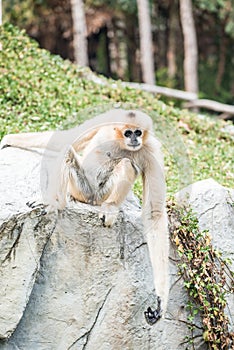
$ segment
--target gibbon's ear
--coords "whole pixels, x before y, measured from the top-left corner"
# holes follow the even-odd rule
[[[157,296],[160,297],[162,310],[162,315],[165,315],[169,290],[168,281],[168,265],[169,245],[168,232],[167,217],[165,205],[166,190],[164,174],[163,159],[159,142],[151,136],[150,145],[145,156],[145,162],[143,170],[143,215],[144,229],[146,234],[149,252],[152,264],[154,277],[154,283]]]

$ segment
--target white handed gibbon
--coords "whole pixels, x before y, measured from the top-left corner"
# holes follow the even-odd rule
[[[169,248],[168,237],[167,217],[165,205],[166,188],[165,183],[163,158],[159,142],[155,137],[153,131],[153,124],[151,118],[143,112],[133,110],[131,111],[116,109],[102,114],[75,128],[65,131],[20,134],[12,135],[6,135],[1,142],[1,147],[12,146],[27,148],[37,147],[60,151],[59,159],[51,177],[53,185],[50,191],[50,203],[60,209],[64,208],[69,196],[78,201],[100,206],[100,217],[104,225],[109,227],[113,225],[119,212],[119,208],[130,190],[136,178],[141,174],[143,181],[143,203],[142,216],[151,260],[153,268],[155,289],[158,297],[158,308],[153,311],[150,307],[145,313],[146,319],[151,324],[155,323],[166,311],[168,295],[168,252]]]

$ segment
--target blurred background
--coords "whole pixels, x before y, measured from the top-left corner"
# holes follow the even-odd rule
[[[144,82],[198,93],[200,98],[207,98],[229,104],[234,104],[234,0],[160,0],[156,1],[140,0],[29,0],[2,0],[3,23],[8,21],[15,25],[25,29],[28,34],[37,41],[41,47],[83,66],[88,66],[94,71],[108,77],[133,82]]]

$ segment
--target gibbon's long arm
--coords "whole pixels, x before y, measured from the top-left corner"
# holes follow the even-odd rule
[[[61,130],[15,134],[9,134],[3,137],[0,144],[0,149],[9,146],[29,149],[32,148],[46,148],[53,151],[59,151],[63,150],[66,145],[72,145],[75,150],[77,151],[86,146],[90,138],[94,136],[98,131],[98,130],[104,126],[113,124],[114,123],[123,123],[126,118],[125,117],[126,111],[119,109],[108,111],[93,118],[85,121],[84,123],[78,126],[68,130]]]
[[[165,184],[163,160],[159,142],[151,136],[147,148],[147,157],[144,165],[143,172],[143,219],[145,231],[147,239],[148,247],[153,269],[154,282],[156,293],[161,300],[161,305],[163,316],[166,311],[169,291],[168,270],[169,241],[168,234],[168,230],[167,215],[165,206],[166,188]]]
[[[79,137],[79,127],[73,129],[60,131],[51,131],[27,133],[15,134],[11,134],[4,136],[2,140],[1,139],[0,149],[8,146],[28,149],[33,148],[42,148],[54,151],[59,151],[63,150],[66,145],[74,144],[72,145],[76,152],[82,151],[99,130],[98,128],[93,129]]]
[[[44,132],[20,133],[21,134],[10,134],[3,137],[0,144],[0,149],[10,146],[12,147],[16,147],[29,149],[32,148],[46,148],[50,140],[54,134],[62,133],[62,130],[61,132],[57,131],[56,132],[50,131],[46,131]],[[59,143],[55,144],[52,150],[56,150],[58,151],[61,149]]]

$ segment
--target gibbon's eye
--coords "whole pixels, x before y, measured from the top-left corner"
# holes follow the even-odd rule
[[[132,133],[133,135],[133,131],[128,129],[129,130],[127,130],[124,132],[124,136],[128,138],[131,137]]]
[[[138,137],[140,137],[142,135],[142,131],[138,129],[136,130],[135,130],[134,134]]]

